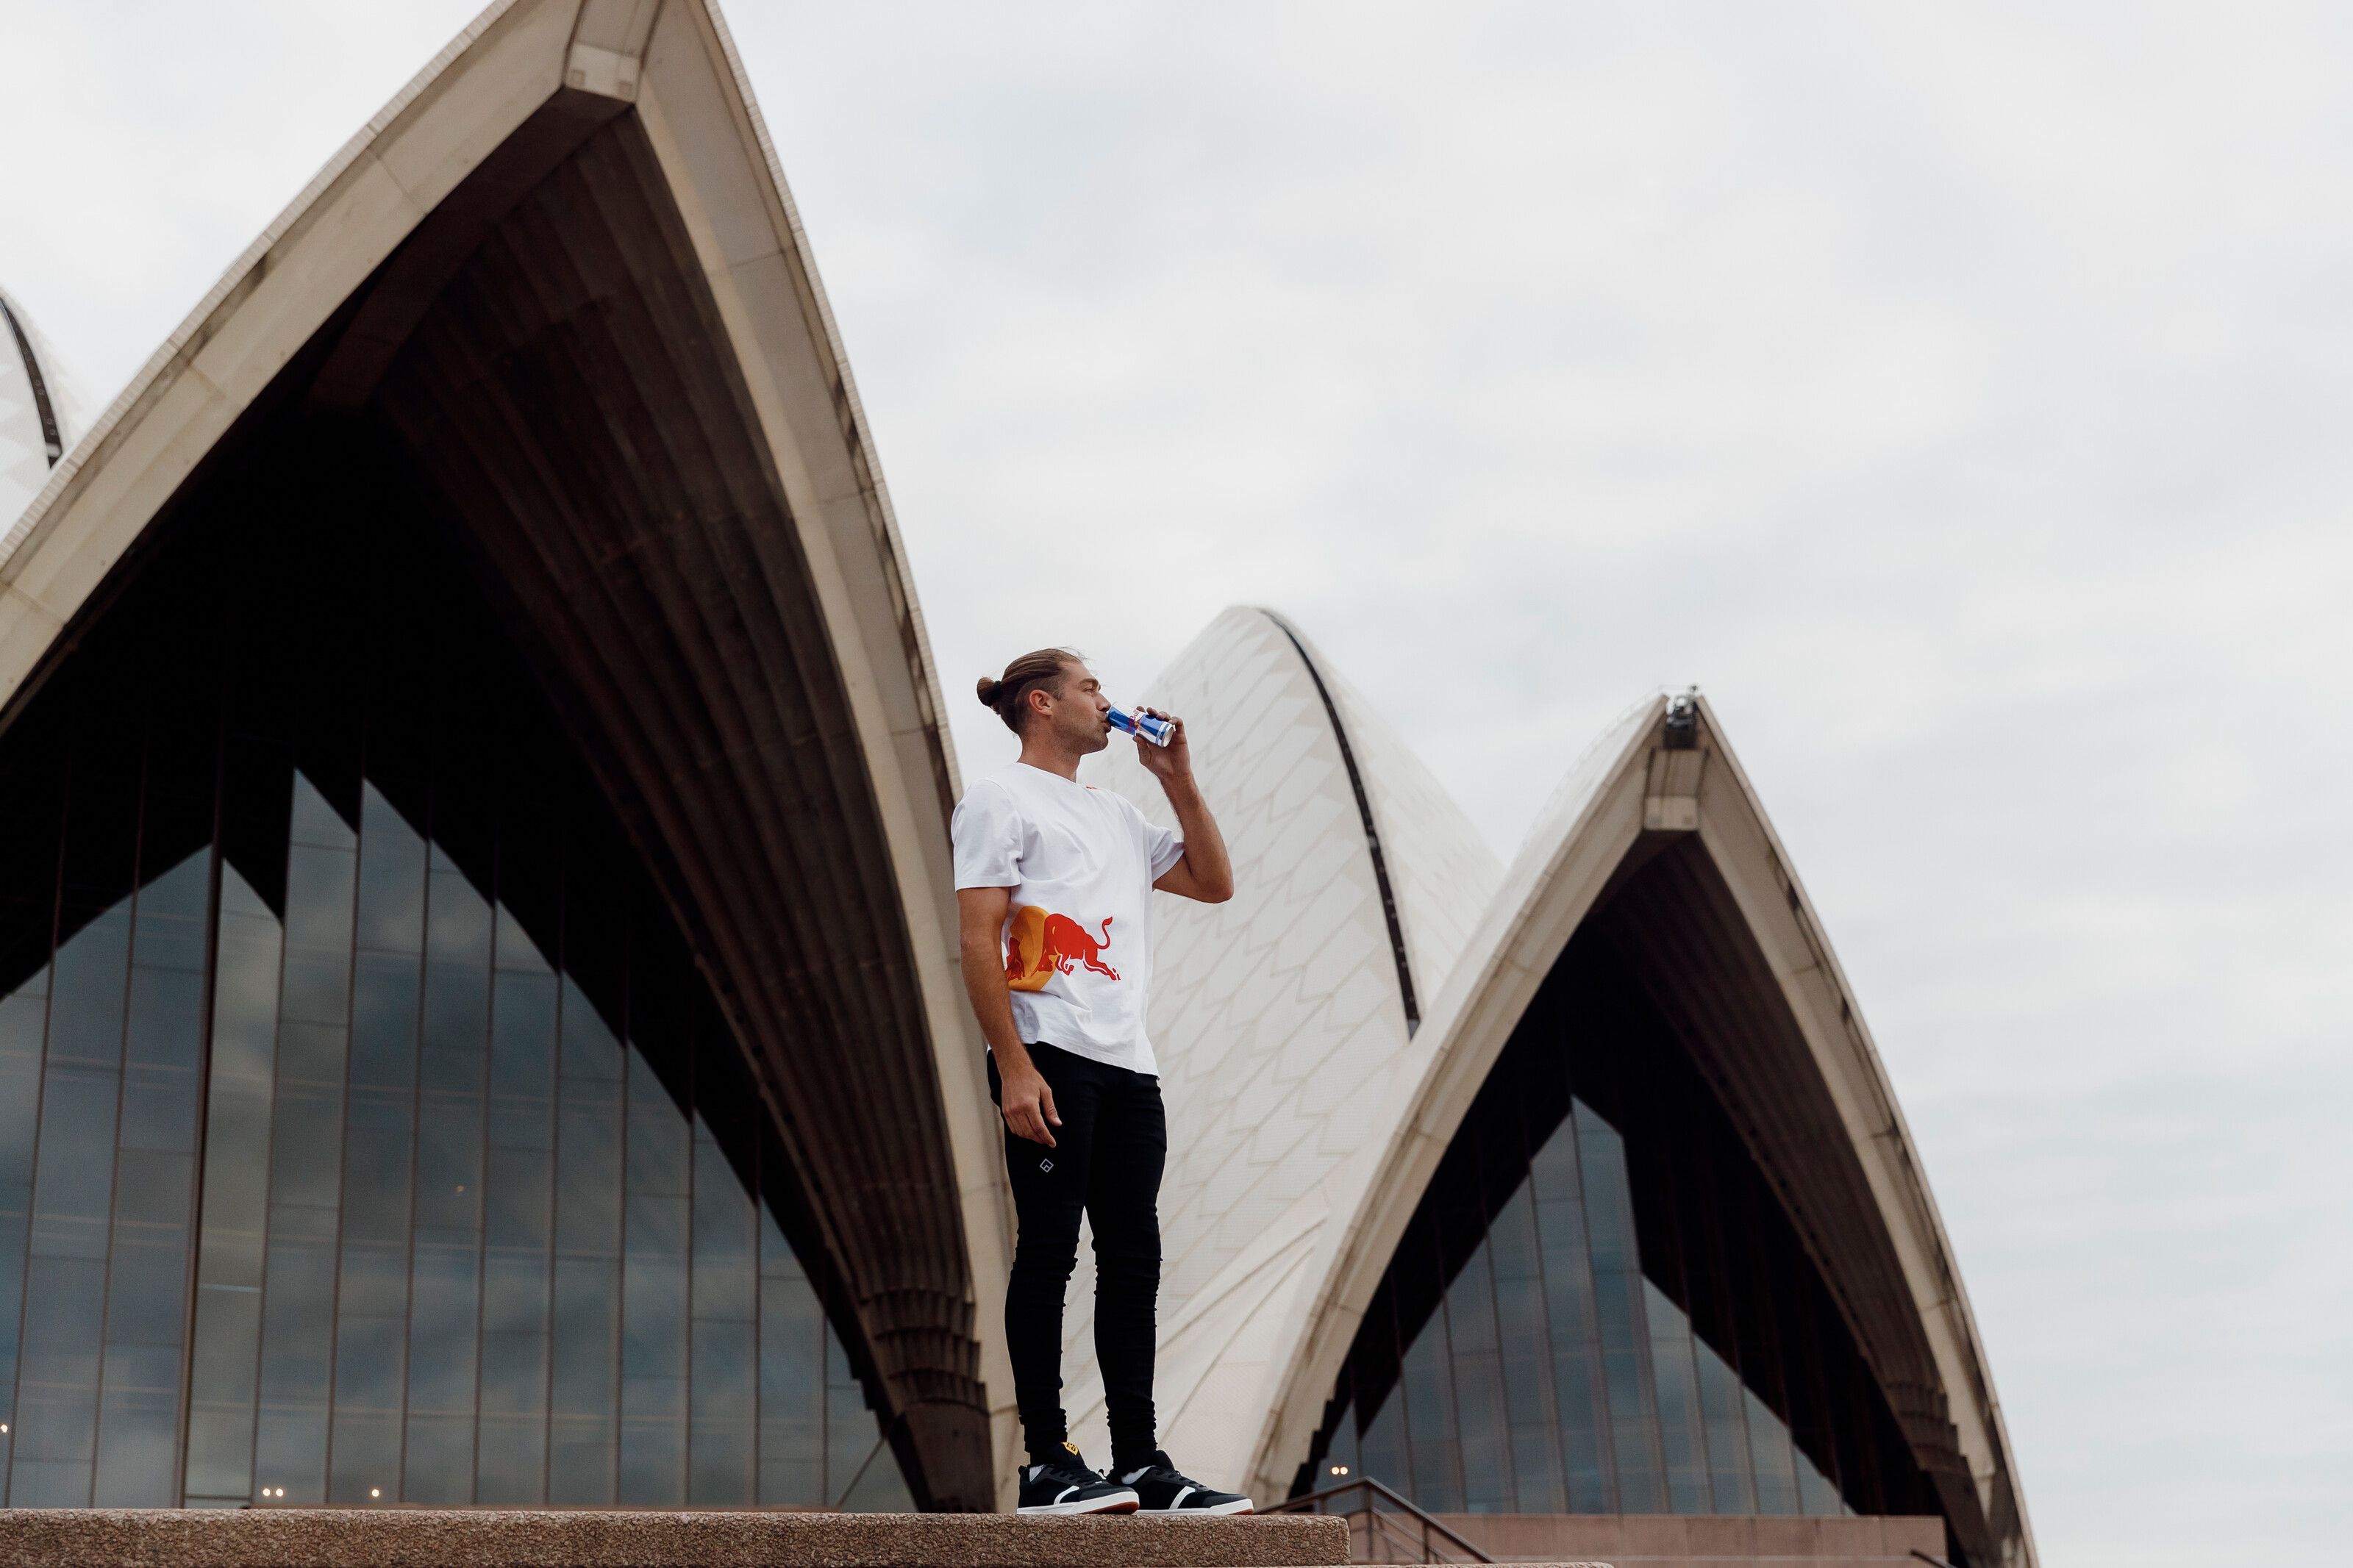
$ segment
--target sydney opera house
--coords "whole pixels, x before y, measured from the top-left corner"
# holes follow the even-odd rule
[[[959,986],[946,821],[961,785],[915,589],[839,334],[733,46],[709,0],[499,0],[347,144],[86,429],[17,301],[0,353],[0,1480],[7,1507],[385,1503],[984,1510],[1004,1506],[1016,1448],[1000,1319],[1012,1225],[978,1038]],[[1879,1057],[1799,880],[1706,702],[1654,697],[1594,743],[1508,867],[1300,627],[1239,608],[1203,629],[1148,695],[1194,721],[1199,769],[1237,852],[1238,898],[1164,910],[1155,1020],[1173,1125],[1160,1356],[1166,1441],[1187,1468],[1274,1501],[1372,1477],[1492,1554],[2036,1560],[2000,1410],[1952,1253]],[[1068,1399],[1102,1450],[1085,1278],[1073,1286]],[[1106,752],[1092,780],[1166,810],[1134,763]]]

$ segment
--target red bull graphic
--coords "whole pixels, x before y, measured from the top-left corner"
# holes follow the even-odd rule
[[[1009,989],[1026,992],[1041,991],[1053,973],[1072,974],[1079,964],[1111,980],[1119,980],[1119,973],[1103,961],[1102,954],[1109,947],[1112,916],[1103,916],[1100,941],[1074,919],[1034,906],[1019,906],[1014,910],[1007,938],[1007,979]]]

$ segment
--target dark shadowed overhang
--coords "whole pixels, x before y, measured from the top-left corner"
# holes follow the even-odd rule
[[[955,974],[945,824],[955,780],[919,612],[839,341],[732,43],[706,0],[517,0],[492,5],[353,139],[241,258],[66,458],[0,548],[0,694],[13,715],[172,528],[175,500],[270,430],[332,422],[382,443],[435,500],[651,869],[755,1068],[869,1353],[916,1487],[937,1507],[989,1507],[993,1494],[986,1382],[1007,1386],[990,1313],[1008,1248],[994,1131]]]

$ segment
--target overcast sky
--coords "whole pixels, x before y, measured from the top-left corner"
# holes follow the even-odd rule
[[[1223,605],[1255,601],[1288,612],[1387,713],[1508,857],[1556,778],[1608,718],[1651,689],[1698,682],[1711,696],[1826,919],[1916,1133],[1978,1314],[2045,1560],[2053,1564],[2341,1562],[2353,1518],[2353,16],[2345,6],[2094,5],[819,5],[742,4],[730,13],[840,320],[906,535],[967,774],[1010,756],[970,684],[1033,645],[1071,642],[1130,694]],[[466,1],[0,4],[0,279],[47,328],[93,408],[104,403],[311,173],[471,15]]]

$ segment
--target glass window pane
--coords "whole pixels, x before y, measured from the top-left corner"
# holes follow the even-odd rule
[[[829,1328],[825,1337],[826,1392],[826,1491],[829,1503],[840,1508],[874,1455],[880,1433],[840,1340]]]
[[[1408,1224],[1331,1394],[1329,1426],[1310,1452],[1388,1479],[1430,1510],[1772,1514],[1935,1509],[1935,1497],[1774,1190],[1626,954],[1604,911],[1600,936],[1581,931],[1535,1001],[1462,1121]],[[1328,1479],[1328,1464],[1303,1471],[1310,1486]],[[1396,1324],[1411,1327],[1400,1357]]]
[[[694,1143],[690,1460],[689,1497],[695,1504],[742,1505],[754,1497],[754,1425],[756,1414],[756,1276],[753,1202],[733,1163],[700,1117]]]
[[[200,1284],[259,1287],[269,1197],[269,1157],[276,1060],[276,1016],[282,943],[279,920],[234,868],[223,867],[210,1066],[208,1073]]]
[[[1404,1460],[1401,1400],[1394,1390],[1364,1430],[1360,1443],[1361,1474],[1384,1482],[1395,1489],[1410,1489],[1409,1468]]]
[[[1509,1436],[1488,1245],[1481,1244],[1447,1290],[1445,1317],[1455,1394],[1464,1510],[1472,1513],[1516,1511],[1511,1482]]]
[[[1785,1426],[1752,1388],[1743,1392],[1758,1496],[1758,1512],[1771,1516],[1799,1513],[1801,1506],[1793,1452]]]
[[[764,1206],[761,1214],[759,1500],[764,1505],[820,1505],[828,1500],[824,1487],[825,1394],[825,1321],[817,1297],[770,1209]]]
[[[1649,1355],[1649,1339],[1631,1201],[1622,1142],[1615,1130],[1580,1102],[1574,1115],[1595,1291],[1596,1317],[1612,1428],[1612,1445],[1621,1511],[1661,1512],[1669,1510]]]
[[[0,1000],[0,1421],[12,1430],[0,1436],[0,1496],[4,1496],[16,1417],[15,1405],[29,1236],[35,1139],[38,1125],[42,1040],[47,1020],[47,914],[18,910],[21,918],[39,922],[41,965],[14,992]]]
[[[1560,1444],[1561,1422],[1554,1402],[1553,1368],[1532,1183],[1523,1182],[1493,1223],[1490,1235],[1504,1391],[1507,1406],[1516,1512],[1558,1512],[1567,1510]]]
[[[558,989],[554,969],[512,910],[500,904],[495,914],[487,1162],[484,1176],[484,1285],[476,1501],[520,1506],[545,1500],[554,1227]]]
[[[1447,1354],[1443,1315],[1431,1318],[1416,1336],[1402,1360],[1399,1382],[1412,1489],[1410,1495],[1430,1511],[1461,1511],[1462,1508],[1451,1375]]]
[[[111,1250],[100,1413],[93,1500],[101,1507],[160,1507],[177,1502],[182,1356],[194,1193],[206,917],[212,867],[210,850],[198,850],[142,888],[136,896],[121,1113],[117,1131],[117,1186]]]
[[[14,830],[0,845],[0,1470],[14,1505],[316,1503],[827,1503],[908,1508],[913,1498],[812,1276],[784,1238],[782,1161],[733,1041],[628,841],[459,563],[434,552],[430,529],[338,517],[332,528],[281,500],[216,511],[241,544],[147,576],[139,614],[102,624],[0,742],[0,784]]]
[[[1651,1332],[1651,1349],[1671,1510],[1681,1514],[1707,1512],[1712,1505],[1695,1384],[1696,1376],[1687,1317],[1653,1282],[1645,1279],[1645,1311]]]
[[[549,1500],[559,1504],[615,1501],[619,1380],[618,1356],[622,1165],[622,1047],[579,985],[567,977],[561,993],[552,1408]]]
[[[1705,1426],[1715,1512],[1731,1514],[1757,1512],[1738,1376],[1716,1352],[1703,1340],[1694,1339],[1699,1394]]]

